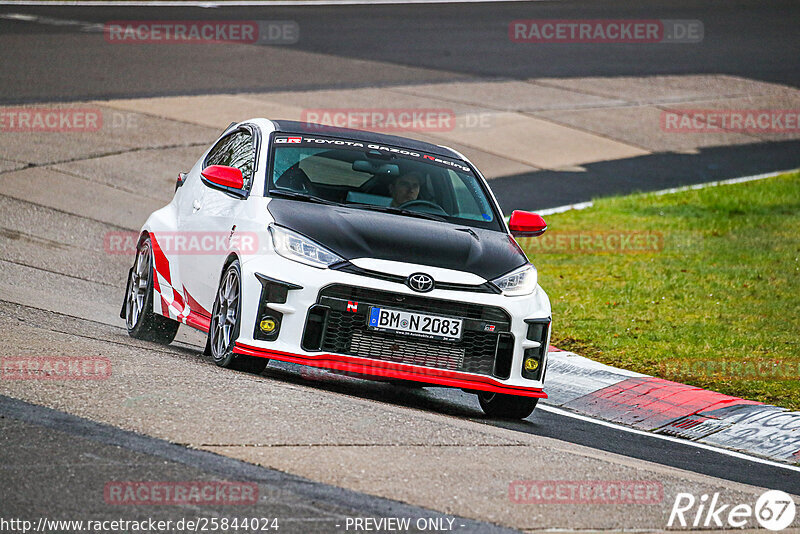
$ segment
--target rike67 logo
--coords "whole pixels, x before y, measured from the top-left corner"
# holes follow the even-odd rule
[[[749,504],[734,504],[722,502],[719,492],[710,497],[704,493],[699,499],[689,493],[679,493],[676,497],[666,526],[675,528],[686,527],[699,528],[731,527],[736,528],[755,527],[753,519],[763,528],[773,531],[780,531],[793,524],[796,513],[796,506],[791,496],[780,490],[769,490],[762,494],[753,507]]]

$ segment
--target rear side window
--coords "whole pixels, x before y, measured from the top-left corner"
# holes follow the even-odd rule
[[[239,130],[225,137],[217,143],[209,153],[205,162],[205,166],[216,165],[222,165],[237,168],[242,171],[245,189],[250,189],[253,181],[255,153],[255,146],[252,134],[244,130]]]

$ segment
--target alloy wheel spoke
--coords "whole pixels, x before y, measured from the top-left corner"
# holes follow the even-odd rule
[[[145,243],[138,252],[133,271],[130,278],[129,283],[128,293],[126,301],[126,324],[131,328],[135,327],[139,318],[143,311],[151,269],[150,264],[150,247]]]
[[[219,291],[219,296],[220,304],[224,303],[226,299],[227,281],[227,276],[226,278],[222,283],[220,286]]]
[[[128,297],[126,300],[126,323],[128,327],[132,327],[135,323],[133,316],[134,305],[133,304],[132,293],[129,293]]]
[[[230,301],[232,288],[232,283],[231,281],[230,276],[226,279],[224,298],[226,302]]]
[[[144,278],[150,266],[150,256],[148,247],[144,247],[139,254],[137,268],[136,270],[140,277]]]
[[[239,281],[236,272],[231,269],[225,276],[217,292],[217,302],[210,327],[212,351],[217,358],[222,358],[231,345],[233,330],[236,324],[239,300]]]
[[[216,352],[217,356],[221,357],[223,354],[223,343],[222,336],[218,334],[216,341]]]

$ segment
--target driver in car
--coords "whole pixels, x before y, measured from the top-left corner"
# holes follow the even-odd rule
[[[416,200],[419,194],[422,181],[422,177],[416,172],[410,172],[395,179],[389,186],[389,191],[392,197],[391,207],[397,207],[409,202]]]

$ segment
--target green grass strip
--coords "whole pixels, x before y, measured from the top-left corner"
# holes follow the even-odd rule
[[[553,344],[608,364],[796,410],[800,409],[800,172],[763,180],[662,195],[644,194],[596,200],[592,208],[547,216],[549,230],[543,237],[519,240],[539,271],[539,282],[552,299],[554,324]]]

